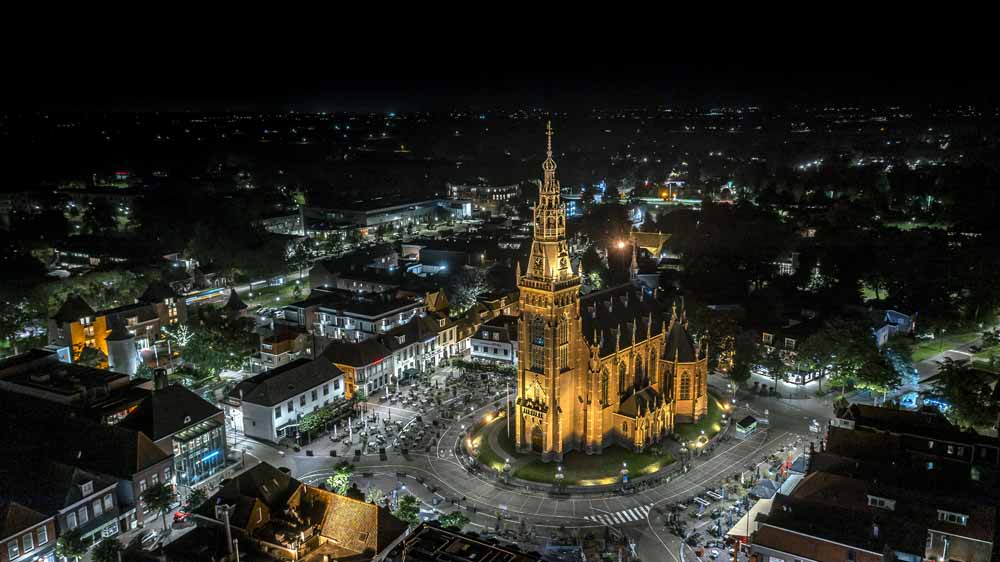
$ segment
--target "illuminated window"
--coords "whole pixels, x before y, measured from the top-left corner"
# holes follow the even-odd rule
[[[535,318],[531,325],[531,339],[530,362],[532,370],[539,371],[544,371],[544,345],[545,341],[544,330],[544,321],[540,318]]]
[[[619,396],[625,393],[625,380],[627,375],[627,371],[625,363],[621,362],[618,369],[618,388]]]
[[[690,373],[685,373],[681,375],[680,388],[680,399],[687,400],[691,398],[691,388]]]
[[[603,368],[601,372],[600,386],[601,392],[601,405],[608,405],[608,394],[609,374],[607,368]]]
[[[967,525],[968,515],[952,512],[942,510],[938,510],[938,520],[963,526]]]

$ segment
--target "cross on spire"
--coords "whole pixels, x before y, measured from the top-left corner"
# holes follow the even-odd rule
[[[548,121],[546,130],[547,142],[547,156],[550,160],[553,155],[552,146],[552,142],[553,130],[551,125],[551,121]]]

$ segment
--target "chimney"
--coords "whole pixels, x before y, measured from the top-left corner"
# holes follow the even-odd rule
[[[154,369],[153,381],[154,379],[154,390],[162,390],[168,386],[168,378],[167,374],[166,369],[160,368]]]

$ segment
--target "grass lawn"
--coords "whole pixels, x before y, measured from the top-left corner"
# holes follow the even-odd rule
[[[630,478],[655,472],[673,462],[673,458],[668,454],[660,456],[649,453],[634,453],[618,446],[607,447],[601,455],[589,455],[575,450],[565,456],[562,464],[565,477],[562,482],[567,485],[589,485],[612,484],[620,480],[623,461],[628,464]],[[517,468],[514,472],[514,476],[522,479],[546,483],[554,483],[558,464],[553,462],[545,463],[540,460],[534,460]]]
[[[915,344],[911,356],[911,360],[917,362],[925,360],[947,350],[976,340],[980,336],[980,332],[972,332],[948,333],[933,340],[922,340]]]
[[[294,296],[294,292],[296,285],[294,281],[281,286],[267,287],[260,287],[241,295],[242,300],[251,308],[258,306],[265,306],[275,308],[280,308],[295,301],[303,299],[308,295],[309,291],[307,285],[301,285],[301,297]]]
[[[503,424],[495,428],[497,432],[497,440],[500,446],[504,450],[494,450],[490,445],[486,436],[488,431],[494,430],[494,424],[488,425],[479,431],[474,438],[475,442],[479,449],[479,453],[477,460],[481,463],[497,470],[501,470],[505,463],[506,458],[512,459],[525,457],[528,454],[521,454],[516,452],[516,448],[511,438],[507,435],[506,428],[506,421],[503,417],[494,422]]]
[[[608,447],[601,455],[587,455],[581,452],[575,451],[566,455],[562,464],[565,476],[563,483],[569,485],[585,485],[612,484],[618,481],[623,462],[628,463],[629,473],[633,477],[654,472],[675,461],[668,453],[661,456],[650,453],[635,453],[617,446]],[[535,453],[515,453],[516,448],[506,433],[505,426],[496,427],[498,442],[502,450],[493,450],[485,434],[494,428],[488,425],[473,438],[479,449],[478,462],[497,470],[502,470],[506,458],[510,458],[515,468],[513,474],[516,478],[551,484],[555,482],[558,463],[543,463]]]
[[[723,403],[714,394],[709,394],[708,407],[708,412],[706,417],[696,423],[682,424],[677,424],[675,430],[681,437],[681,442],[689,442],[695,439],[701,435],[701,431],[704,430],[707,437],[711,437],[720,431],[722,427]]]

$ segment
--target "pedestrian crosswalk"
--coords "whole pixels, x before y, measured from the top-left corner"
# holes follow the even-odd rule
[[[599,513],[584,517],[589,520],[611,526],[629,523],[646,519],[646,518],[653,504],[649,504],[611,513]]]

